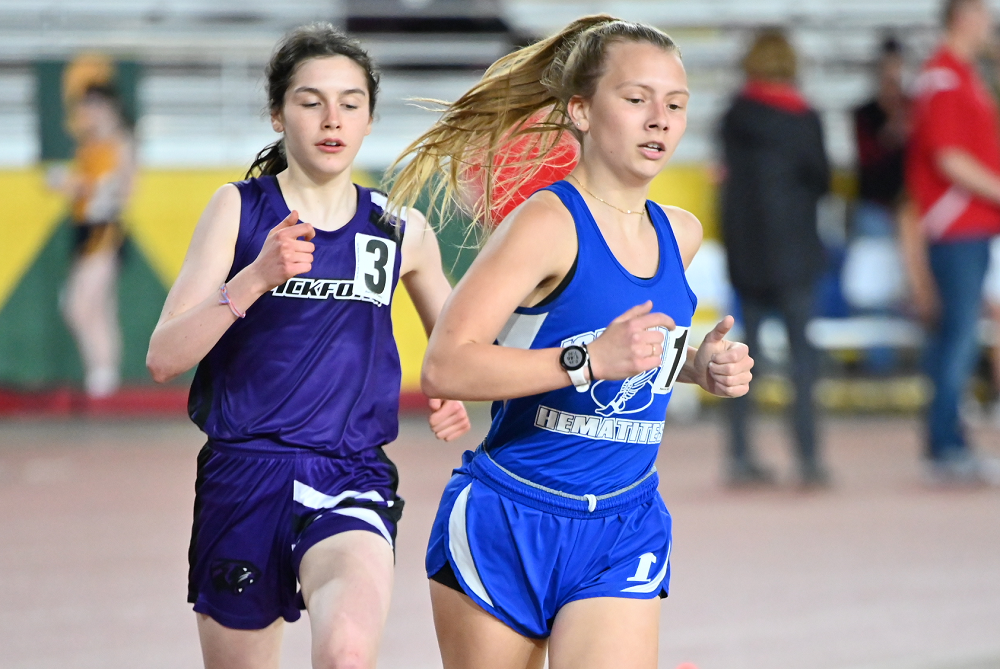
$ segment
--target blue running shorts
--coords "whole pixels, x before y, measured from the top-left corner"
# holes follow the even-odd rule
[[[237,629],[263,629],[280,617],[290,622],[297,620],[304,605],[297,585],[298,567],[306,550],[326,538],[353,529],[377,533],[393,546],[404,501],[396,495],[398,479],[394,465],[378,447],[349,458],[331,457],[311,451],[282,448],[270,442],[236,446],[208,443],[199,454],[192,536],[189,552],[189,600],[195,611],[206,614],[224,626]]]
[[[436,578],[442,572],[452,571],[462,591],[489,613],[525,637],[542,638],[549,636],[557,612],[567,603],[585,598],[608,597],[647,599],[666,596],[670,574],[671,518],[657,490],[658,478],[654,470],[632,487],[611,495],[576,497],[541,489],[515,477],[495,463],[481,450],[466,453],[445,489],[432,530],[425,564],[428,577],[447,583],[450,575]]]

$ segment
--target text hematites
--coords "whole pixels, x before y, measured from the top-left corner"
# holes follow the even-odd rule
[[[576,435],[593,439],[608,440],[624,443],[659,444],[663,434],[664,421],[643,421],[591,415],[584,415],[561,411],[539,405],[534,423],[536,427],[561,434]]]

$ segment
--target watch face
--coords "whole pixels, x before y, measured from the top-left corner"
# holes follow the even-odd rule
[[[565,369],[574,370],[581,368],[585,362],[584,353],[581,347],[571,346],[564,349],[562,355],[562,362]]]

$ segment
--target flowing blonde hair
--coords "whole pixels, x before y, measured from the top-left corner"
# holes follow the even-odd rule
[[[608,45],[618,42],[645,42],[679,53],[671,37],[656,28],[603,15],[581,17],[555,35],[507,55],[495,62],[473,88],[452,103],[424,100],[436,104],[442,115],[432,128],[407,147],[386,172],[391,183],[388,211],[395,212],[412,205],[429,186],[428,219],[443,224],[460,211],[471,217],[470,235],[477,229],[488,235],[491,215],[517,196],[519,188],[533,180],[546,165],[546,160],[569,133],[579,143],[583,135],[571,124],[566,105],[573,96],[592,98],[603,71]],[[407,158],[411,159],[397,174],[396,170]]]

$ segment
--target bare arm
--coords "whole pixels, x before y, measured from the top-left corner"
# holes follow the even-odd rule
[[[936,156],[936,164],[939,171],[952,183],[982,198],[994,203],[1000,203],[1000,176],[993,172],[965,150],[958,148],[951,147],[940,150]]]
[[[899,240],[903,262],[912,298],[912,302],[918,318],[925,322],[931,322],[936,319],[939,308],[937,290],[930,268],[926,238],[921,228],[921,220],[914,204],[908,201],[901,206],[899,214]]]
[[[415,210],[409,210],[406,215],[407,222],[402,247],[401,278],[423,324],[425,331],[429,336],[434,328],[444,304],[452,289],[442,269],[440,252],[436,237],[422,214]],[[430,398],[429,403],[432,412],[428,419],[429,425],[437,438],[447,442],[462,436],[472,427],[465,406],[459,401]]]
[[[197,364],[212,348],[237,319],[228,306],[219,303],[219,289],[231,269],[239,227],[240,197],[235,186],[225,185],[216,192],[200,218],[179,275],[169,293],[149,345],[146,362],[152,376],[158,382],[168,381]],[[307,224],[296,224],[297,212],[293,213],[271,231],[257,259],[233,277],[227,284],[231,301],[244,312],[261,296],[287,279],[311,268],[313,246],[311,242],[298,240],[299,235],[311,239],[315,231]]]
[[[436,236],[423,215],[416,210],[409,210],[406,217],[407,221],[402,247],[401,278],[416,309],[427,334],[430,334],[452,289],[442,269],[440,251]]]
[[[685,270],[689,267],[703,240],[703,228],[698,218],[691,213],[679,207],[660,205],[668,217],[677,242]]]
[[[560,350],[556,348],[527,350],[492,345],[513,310],[538,291],[538,287],[558,281],[569,270],[576,252],[576,234],[571,216],[552,193],[544,192],[534,195],[504,220],[449,298],[430,339],[422,374],[422,388],[431,396],[471,400],[509,399],[550,391],[570,385],[570,379],[559,363]],[[628,311],[610,324],[606,331],[588,346],[597,378],[623,379],[656,366],[660,360],[654,346],[662,346],[663,336],[652,327],[675,327],[667,315],[650,313],[651,302]]]

